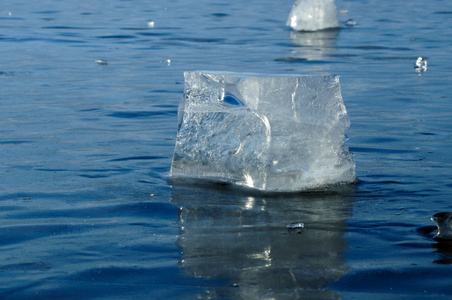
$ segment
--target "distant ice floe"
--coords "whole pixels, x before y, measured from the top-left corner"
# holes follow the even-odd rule
[[[338,12],[334,0],[297,0],[294,4],[288,18],[286,25],[297,31],[314,31],[332,28],[338,28],[339,24],[337,16]]]

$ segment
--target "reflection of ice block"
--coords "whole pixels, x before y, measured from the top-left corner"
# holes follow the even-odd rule
[[[267,196],[253,196],[218,192],[214,189],[173,188],[170,202],[179,208],[179,235],[176,242],[181,251],[179,266],[187,276],[206,279],[212,282],[227,279],[228,284],[235,283],[239,288],[228,288],[220,284],[207,289],[200,290],[200,293],[189,298],[197,299],[340,299],[340,294],[330,290],[327,286],[342,277],[349,270],[345,263],[344,253],[348,247],[344,234],[347,220],[351,217],[354,198],[352,186],[346,186],[335,193],[314,193],[301,195]],[[302,221],[306,227],[299,235],[297,231],[287,230],[286,225],[292,221]]]
[[[287,25],[298,31],[315,31],[330,28],[336,28],[340,26],[337,18],[337,9],[334,3],[334,0],[297,0],[294,4],[287,21]]]
[[[179,125],[171,173],[172,178],[183,178],[202,179],[230,183],[249,188],[265,191],[288,192],[315,189],[331,184],[353,182],[355,178],[354,162],[344,143],[344,132],[349,126],[349,120],[340,92],[339,78],[335,76],[269,76],[254,74],[222,73],[215,72],[185,72],[185,94],[179,108]]]

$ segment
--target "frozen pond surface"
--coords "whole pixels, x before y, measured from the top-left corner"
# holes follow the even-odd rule
[[[452,247],[435,242],[424,228],[433,224],[429,217],[441,211],[452,211],[452,96],[451,27],[452,1],[337,1],[337,9],[348,12],[338,17],[342,29],[311,33],[295,33],[285,26],[292,1],[180,1],[85,1],[67,2],[46,0],[37,2],[18,0],[0,8],[0,248],[0,294],[2,298],[85,298],[175,298],[251,299],[423,297],[444,298],[452,296]],[[197,69],[263,73],[340,74],[342,94],[351,122],[347,143],[354,155],[360,184],[329,193],[269,196],[242,194],[223,187],[171,187],[166,180],[174,149],[177,121],[177,108],[183,89],[183,72]],[[420,73],[413,68],[418,55],[428,61],[428,71]],[[304,229],[291,232],[286,226],[292,222],[303,222]]]

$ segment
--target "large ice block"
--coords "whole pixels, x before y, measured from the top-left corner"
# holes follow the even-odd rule
[[[331,184],[355,182],[355,167],[352,157],[344,143],[345,139],[344,134],[350,123],[341,95],[338,76],[302,76],[284,75],[272,76],[253,74],[193,71],[185,73],[185,92],[178,111],[178,132],[170,174],[171,178],[180,178],[203,179],[234,184],[263,191],[278,192],[289,192],[318,189]]]
[[[337,9],[334,0],[297,0],[294,4],[288,18],[286,25],[291,27],[295,30],[300,31],[315,31],[330,28],[336,28],[340,26],[337,17]]]

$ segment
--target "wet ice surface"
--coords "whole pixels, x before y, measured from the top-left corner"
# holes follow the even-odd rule
[[[186,178],[215,181],[233,184],[239,187],[268,192],[293,192],[321,190],[330,185],[349,184],[356,181],[354,161],[345,144],[345,132],[350,123],[341,95],[338,76],[316,76],[259,74],[201,71],[185,72],[185,91],[178,110],[178,131],[171,171],[171,178]]]
[[[230,299],[255,295],[261,298],[306,298],[451,297],[452,252],[448,244],[436,242],[433,234],[421,234],[419,228],[435,225],[430,219],[436,212],[451,211],[451,118],[450,91],[452,70],[449,20],[452,10],[449,1],[437,1],[427,5],[418,0],[404,3],[393,1],[337,1],[341,29],[305,33],[293,32],[284,25],[291,7],[275,1],[226,2],[198,1],[194,10],[191,1],[157,2],[89,2],[15,1],[0,13],[1,26],[0,107],[0,273],[3,279],[0,288],[2,298],[148,298],[150,294],[159,298],[205,297]],[[354,155],[360,184],[348,191],[280,196],[242,194],[222,186],[172,188],[167,182],[177,131],[177,109],[183,90],[183,71],[200,69],[223,70],[238,72],[340,74],[342,94],[351,121],[347,144]],[[419,56],[428,61],[428,72],[413,72],[413,64]],[[296,220],[305,224],[302,234],[291,234],[285,226]],[[353,28],[343,25],[351,18],[357,21]],[[106,66],[95,62],[100,59],[109,61]]]

